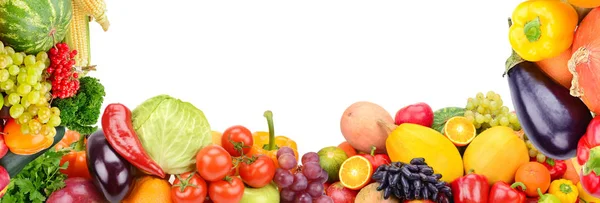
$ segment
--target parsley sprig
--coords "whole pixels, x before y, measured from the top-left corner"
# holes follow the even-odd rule
[[[39,157],[25,166],[23,170],[15,177],[10,180],[6,194],[0,199],[2,203],[42,203],[55,191],[62,189],[65,185],[66,175],[60,173],[59,169],[66,169],[68,165],[68,162],[60,166],[60,161],[63,155],[67,154],[69,150],[58,150],[50,149]]]

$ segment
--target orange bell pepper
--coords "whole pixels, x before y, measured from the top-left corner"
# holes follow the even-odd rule
[[[277,156],[277,152],[279,148],[283,147],[287,147],[291,148],[294,152],[296,160],[298,160],[298,155],[296,142],[289,138],[284,136],[275,136],[274,130],[273,119],[272,111],[266,110],[264,116],[267,120],[269,131],[267,132],[262,131],[258,131],[253,134],[253,138],[254,142],[250,152],[249,151],[249,156],[262,154],[267,156],[271,158],[274,162],[276,167],[279,167]]]
[[[53,137],[49,137],[39,134],[23,134],[21,130],[21,126],[13,119],[9,119],[6,124],[3,131],[4,135],[5,142],[10,151],[15,154],[20,155],[31,155],[46,149],[52,145],[53,141]]]
[[[68,165],[66,169],[60,169],[60,172],[64,174],[69,178],[77,177],[81,177],[87,179],[92,179],[88,169],[87,164],[87,159],[85,147],[87,142],[86,136],[82,135],[75,131],[68,130],[65,134],[64,138],[60,142],[55,145],[55,150],[66,149],[71,150],[65,155],[64,155],[60,161],[61,166],[66,162],[68,162]]]

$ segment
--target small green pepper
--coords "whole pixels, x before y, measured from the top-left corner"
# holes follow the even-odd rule
[[[542,194],[540,187],[539,189],[538,187],[537,191],[539,195],[540,199],[539,197],[538,203],[561,203],[561,201],[557,196],[550,194]]]

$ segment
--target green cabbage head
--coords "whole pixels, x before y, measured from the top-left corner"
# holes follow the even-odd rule
[[[168,174],[180,174],[194,170],[196,161],[195,158],[198,151],[212,142],[212,138],[210,126],[203,112],[191,104],[172,97],[167,95],[159,95],[145,101],[132,111],[132,120],[133,126],[144,148],[151,158]]]

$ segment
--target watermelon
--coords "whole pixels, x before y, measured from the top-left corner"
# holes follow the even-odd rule
[[[63,40],[67,32],[72,15],[71,0],[0,0],[0,41],[9,46],[18,52],[24,52],[28,54],[36,54],[43,51],[48,51],[54,44]]]

